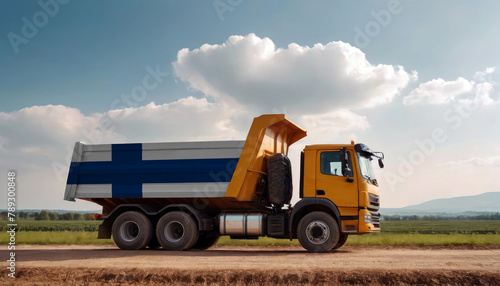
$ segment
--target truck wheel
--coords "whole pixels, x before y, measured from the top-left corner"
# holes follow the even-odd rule
[[[204,232],[200,233],[198,240],[192,248],[194,249],[198,249],[202,250],[207,249],[216,244],[220,237],[220,236],[219,232],[215,231],[212,231],[208,232]]]
[[[333,249],[337,249],[341,247],[346,243],[348,236],[347,234],[342,234],[339,236],[339,240],[338,242]]]
[[[144,214],[134,211],[129,211],[119,215],[113,224],[112,229],[113,238],[117,246],[122,249],[133,250],[142,249],[146,247],[150,241],[153,234],[153,228],[151,222]]]
[[[328,252],[336,246],[339,240],[339,229],[337,223],[332,216],[324,212],[312,212],[303,217],[300,221],[298,226],[297,235],[299,241],[304,248],[310,252],[317,253]]]
[[[161,246],[167,250],[186,250],[192,247],[197,242],[199,235],[197,224],[191,216],[186,213],[178,211],[174,211],[166,214],[158,221],[156,232],[156,236]]]

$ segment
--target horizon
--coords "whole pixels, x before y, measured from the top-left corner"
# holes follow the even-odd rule
[[[417,204],[394,208],[395,209],[399,209],[416,206],[437,200],[442,200],[467,197],[479,196],[491,193],[496,193],[500,194],[500,192],[486,192],[480,194],[468,196],[458,196],[454,197],[440,198],[434,199]],[[92,212],[96,211],[99,212],[101,211],[97,209],[95,210],[78,210],[58,209],[19,209],[16,211],[40,211],[44,210],[49,211],[58,211],[79,212]],[[388,209],[394,209],[392,208],[381,207],[381,210]],[[7,209],[0,209],[0,211],[7,211]],[[488,211],[486,212],[483,213],[493,213],[495,212]],[[470,211],[466,211],[464,212],[468,212]]]
[[[308,136],[290,147],[295,192],[292,202],[298,201],[299,153],[305,145],[362,142],[374,150],[385,152],[385,169],[375,167],[383,206],[398,208],[437,199],[500,191],[496,177],[500,172],[500,134],[492,123],[500,120],[500,78],[496,69],[500,64],[500,38],[496,36],[500,19],[497,14],[500,2],[483,2],[471,4],[467,1],[440,3],[391,0],[386,2],[363,1],[354,3],[339,1],[311,5],[298,1],[229,1],[224,8],[211,2],[147,2],[123,1],[119,3],[94,1],[60,3],[56,1],[12,1],[1,3],[0,39],[0,158],[0,185],[6,186],[8,170],[16,170],[18,179],[17,208],[82,210],[100,207],[87,201],[67,202],[63,198],[74,143],[161,142],[244,139],[254,117],[268,113],[282,113],[308,131]],[[0,206],[7,205],[7,195],[0,197]]]

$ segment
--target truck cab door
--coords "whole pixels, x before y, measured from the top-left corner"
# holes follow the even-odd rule
[[[347,169],[343,171],[341,156],[342,152],[339,148],[338,150],[320,150],[317,152],[316,165],[316,198],[328,198],[339,207],[358,207],[358,192],[356,179],[352,164],[352,157],[353,155],[351,151],[345,151],[347,154]]]

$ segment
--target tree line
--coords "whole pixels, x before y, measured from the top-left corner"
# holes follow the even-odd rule
[[[39,212],[32,212],[20,211],[16,212],[16,220],[94,220],[101,217],[101,214],[83,213],[71,212],[59,213],[54,211],[42,210]],[[2,211],[0,214],[0,220],[7,220],[7,211]]]

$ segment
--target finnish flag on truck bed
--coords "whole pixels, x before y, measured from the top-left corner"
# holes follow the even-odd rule
[[[223,197],[230,182],[243,148],[245,141],[215,141],[209,142],[152,143],[114,144],[105,144],[87,145],[77,141],[74,149],[66,186],[65,200],[73,200],[77,198],[181,198],[204,197]]]

